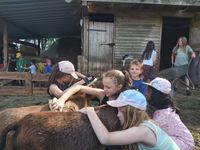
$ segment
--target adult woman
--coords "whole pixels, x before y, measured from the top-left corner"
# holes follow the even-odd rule
[[[141,150],[179,150],[178,146],[175,143],[165,132],[149,120],[149,118],[145,111],[146,109],[146,100],[143,94],[135,90],[127,90],[122,92],[116,100],[108,101],[107,104],[113,107],[118,107],[118,113],[117,115],[123,127],[123,131],[108,132],[108,131],[100,120],[95,112],[93,107],[87,107],[80,110],[80,112],[87,114],[93,128],[99,140],[102,144],[109,145],[127,145],[123,148],[131,149],[135,148]]]
[[[181,150],[194,150],[195,148],[194,140],[191,133],[181,120],[179,116],[179,111],[175,106],[170,95],[171,89],[171,84],[168,80],[161,78],[157,77],[149,83],[147,98],[149,102],[150,105],[154,107],[155,110],[153,114],[153,120],[174,140]]]
[[[73,86],[66,91],[65,92],[59,99],[55,99],[54,97],[53,103],[52,105],[53,109],[58,109],[61,111],[62,111],[64,104],[69,98],[69,97],[78,92],[84,92],[84,93],[96,96],[99,99],[100,103],[100,104],[104,104],[109,100],[116,99],[120,92],[126,89],[131,87],[131,80],[128,72],[126,71],[123,72],[118,70],[110,70],[103,74],[103,78],[102,81],[104,88],[104,89],[95,88],[86,86],[78,85]]]
[[[188,57],[189,58],[195,58],[196,56],[192,49],[187,43],[187,38],[185,37],[180,37],[178,40],[177,44],[176,45],[173,49],[171,57],[172,65],[173,66],[177,67],[177,69],[181,67],[185,68],[185,74],[187,73],[189,61]],[[185,80],[187,85],[189,86],[189,81],[186,75],[183,76]],[[187,88],[186,93],[187,95],[191,95],[190,90],[189,92],[189,88]],[[185,66],[187,67],[184,67]]]
[[[149,76],[153,73],[156,61],[157,53],[155,49],[155,45],[153,41],[148,41],[148,42],[143,53],[141,58],[143,62],[143,71],[144,79],[142,79],[146,82],[149,78]]]

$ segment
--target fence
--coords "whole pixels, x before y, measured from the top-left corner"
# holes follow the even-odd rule
[[[0,79],[1,83],[0,88],[0,95],[28,95],[26,96],[35,95],[47,95],[47,87],[36,86],[32,86],[36,84],[32,84],[35,82],[42,83],[47,83],[49,75],[41,74],[39,74],[33,75],[28,72],[0,72]],[[21,86],[12,85],[10,84],[14,81],[20,81],[21,79],[24,84]]]

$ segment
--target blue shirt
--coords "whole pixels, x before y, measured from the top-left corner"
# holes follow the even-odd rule
[[[45,65],[44,70],[45,75],[46,74],[50,74],[52,71],[52,67],[48,65]]]
[[[132,79],[132,87],[139,91],[140,92],[144,95],[146,94],[146,86],[143,81],[142,79],[138,80],[136,80]]]
[[[175,54],[176,54],[175,62],[175,66],[179,66],[188,64],[188,62],[189,54],[193,52],[192,48],[188,45],[184,48],[186,49],[184,49],[180,47],[178,49],[174,49],[173,52]]]

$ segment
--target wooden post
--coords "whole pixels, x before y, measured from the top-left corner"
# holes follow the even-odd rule
[[[33,94],[32,83],[32,77],[31,73],[27,72],[26,71],[25,80],[25,89],[28,96],[29,94],[29,96]]]
[[[4,71],[8,66],[7,67],[8,63],[8,40],[7,27],[5,23],[3,31],[3,54],[4,62],[3,60],[4,67]]]
[[[38,39],[38,49],[37,56],[40,56],[40,39]]]

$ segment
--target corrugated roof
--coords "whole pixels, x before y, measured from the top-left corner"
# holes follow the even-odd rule
[[[70,3],[66,3],[65,0],[0,0],[0,35],[2,36],[3,27],[5,21],[8,29],[9,37],[12,38],[29,38],[52,37],[75,36],[80,36],[80,24],[79,26],[80,13],[76,13],[80,11],[81,5],[79,0],[75,0]]]

